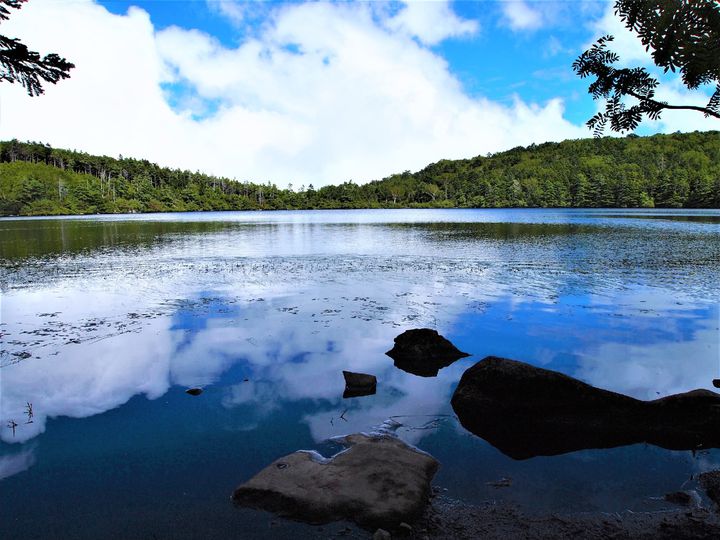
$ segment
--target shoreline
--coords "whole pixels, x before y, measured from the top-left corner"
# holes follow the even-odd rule
[[[474,539],[478,538],[497,539],[519,538],[528,539],[583,538],[593,539],[616,538],[677,539],[692,538],[720,538],[720,517],[717,512],[703,507],[680,507],[676,510],[649,512],[633,512],[629,510],[622,513],[591,512],[562,514],[556,513],[533,515],[526,514],[511,504],[489,502],[483,505],[472,505],[441,495],[436,495],[421,518],[414,524],[412,538],[450,539]]]

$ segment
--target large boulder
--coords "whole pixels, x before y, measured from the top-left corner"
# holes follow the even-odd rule
[[[469,354],[459,350],[448,340],[434,330],[425,328],[407,330],[395,338],[393,348],[385,353],[394,360],[395,366],[407,372],[424,377],[436,377],[440,368],[446,367],[461,358],[469,356]]]
[[[560,373],[512,360],[490,356],[477,363],[464,373],[452,398],[452,406],[464,427],[515,459],[524,459],[540,455],[554,455],[587,448],[607,448],[644,442],[670,449],[694,449],[720,446],[720,395],[706,390],[696,390],[651,401],[642,401],[620,394],[597,388]]]
[[[313,523],[322,523],[340,519],[351,520],[369,529],[397,527],[400,523],[415,519],[422,513],[430,493],[430,483],[439,465],[433,457],[406,444],[395,436],[356,434],[338,439],[347,449],[328,459],[309,451],[299,451],[277,460],[235,490],[232,497],[236,504],[272,511],[286,517]]]

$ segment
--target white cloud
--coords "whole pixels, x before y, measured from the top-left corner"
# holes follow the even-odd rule
[[[572,27],[576,27],[579,20],[585,20],[589,18],[596,18],[603,14],[607,3],[599,2],[595,0],[577,0],[569,1],[547,0],[499,0],[501,19],[500,24],[509,28],[515,32],[531,32],[539,29]]]
[[[505,22],[513,31],[526,30],[533,30],[539,28],[543,25],[543,15],[541,11],[531,7],[523,0],[502,2],[502,10],[505,18]]]
[[[233,0],[206,0],[207,5],[211,10],[221,14],[237,24],[243,23],[245,21],[249,7],[249,4],[245,2],[240,2]]]
[[[403,8],[395,15],[387,20],[386,24],[388,28],[404,33],[412,37],[416,37],[422,42],[428,45],[434,45],[450,37],[468,36],[476,33],[480,29],[477,21],[460,19],[452,10],[446,0],[425,1],[413,0],[405,0]]]
[[[561,41],[555,36],[551,35],[548,39],[544,49],[545,49],[543,54],[546,58],[549,57],[553,57],[560,54],[575,53],[575,51],[573,48],[565,47]]]
[[[639,63],[642,65],[653,65],[652,57],[645,49],[637,35],[627,29],[621,19],[614,14],[614,8],[612,3],[608,5],[601,17],[591,22],[590,29],[593,34],[593,39],[585,45],[584,49],[586,49],[600,37],[604,35],[609,34],[613,36],[614,40],[610,45],[611,49],[619,54],[623,67],[628,66],[633,66]]]
[[[164,165],[247,179],[320,185],[352,179],[363,182],[407,169],[416,170],[437,159],[467,157],[535,142],[587,136],[586,130],[565,120],[560,99],[541,105],[516,100],[511,106],[467,95],[443,58],[425,46],[449,36],[467,35],[476,25],[458,18],[445,3],[432,4],[410,3],[398,12],[379,19],[372,6],[364,3],[324,3],[284,4],[271,10],[253,37],[230,49],[199,30],[170,28],[157,32],[145,11],[132,7],[125,16],[111,14],[90,0],[67,3],[35,0],[3,25],[3,32],[15,34],[42,51],[57,51],[77,64],[70,79],[50,87],[41,98],[28,98],[18,86],[4,85],[0,137],[45,141],[55,146],[81,149],[91,153],[143,157]],[[165,98],[181,89],[173,110]],[[214,114],[198,119],[197,114],[212,109]],[[427,25],[431,14],[435,19],[435,29]]]

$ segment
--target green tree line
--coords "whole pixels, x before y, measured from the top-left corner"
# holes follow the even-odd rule
[[[53,148],[46,144],[12,141],[0,142],[0,215],[44,215],[110,213],[277,209],[461,207],[629,207],[720,208],[720,131],[640,137],[631,134],[623,139],[610,137],[546,143],[463,160],[442,160],[414,173],[407,171],[361,185],[349,181],[316,189],[311,185],[282,189],[273,184],[237,180],[159,166],[148,161],[121,157],[93,156],[86,153]]]

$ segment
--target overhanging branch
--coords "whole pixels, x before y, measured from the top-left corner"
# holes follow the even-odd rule
[[[720,119],[720,113],[714,111],[705,107],[690,105],[675,105],[669,104],[652,99],[646,98],[631,91],[626,91],[625,93],[637,99],[642,102],[650,103],[660,109],[685,110],[692,110],[702,112],[707,116],[711,116]]]

